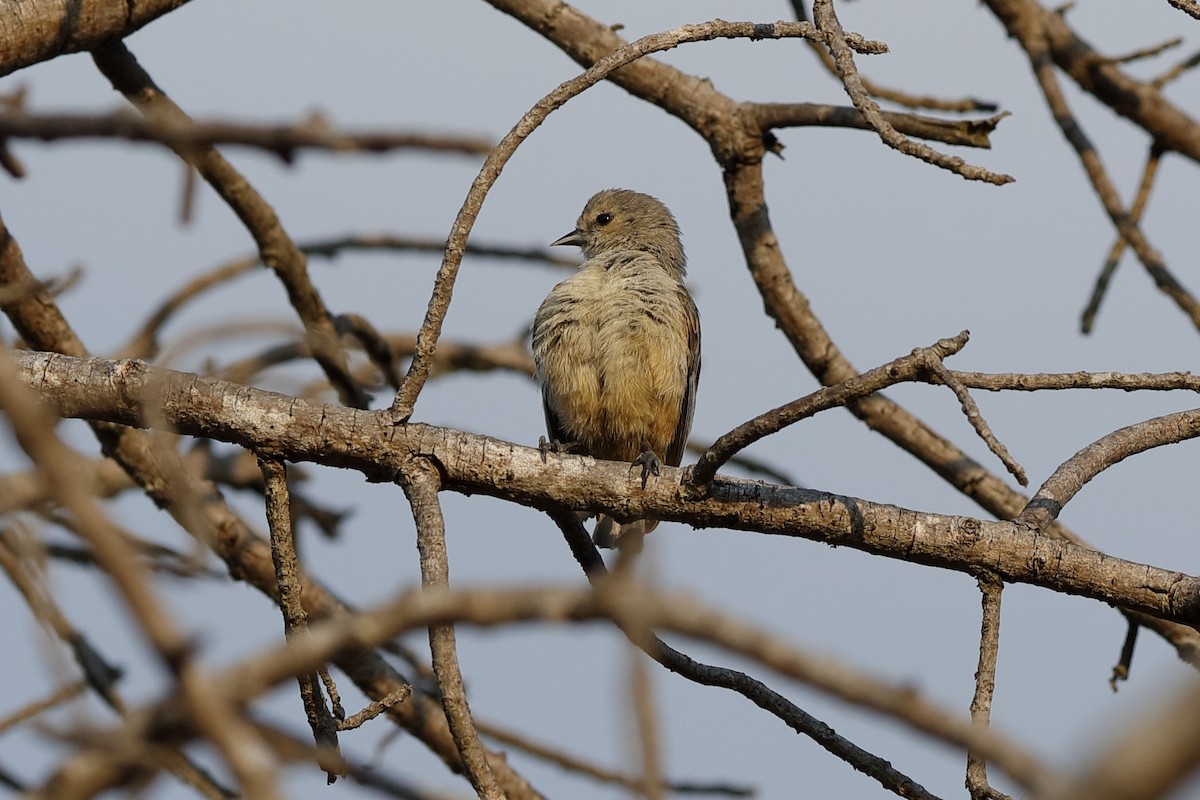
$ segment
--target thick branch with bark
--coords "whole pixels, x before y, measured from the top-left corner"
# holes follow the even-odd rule
[[[692,500],[682,486],[683,470],[665,467],[660,477],[639,491],[627,465],[571,455],[551,454],[484,436],[421,424],[393,425],[389,412],[366,412],[287,396],[190,374],[151,367],[141,362],[75,358],[43,353],[15,353],[14,361],[21,377],[58,415],[138,426],[162,424],[178,432],[237,444],[273,457],[357,470],[371,480],[392,480],[413,457],[430,459],[444,476],[444,489],[489,495],[540,508],[562,508],[611,513],[620,518],[657,518],[715,527],[805,538],[909,561],[971,573],[987,569],[1006,581],[1034,584],[1088,597],[1186,625],[1200,624],[1200,580],[1176,572],[1121,560],[1059,539],[1033,534],[1021,524],[923,513],[849,497],[721,477],[714,479],[704,497]],[[1191,412],[1191,436],[1200,435],[1200,413]],[[1178,440],[1173,425],[1166,443]]]

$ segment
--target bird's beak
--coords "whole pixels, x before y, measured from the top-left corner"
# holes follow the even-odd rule
[[[550,243],[550,246],[569,245],[582,247],[585,243],[583,233],[577,229]]]

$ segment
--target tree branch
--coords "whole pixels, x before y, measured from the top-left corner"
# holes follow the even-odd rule
[[[559,508],[610,513],[620,518],[654,518],[811,539],[908,561],[971,573],[989,569],[1007,582],[1027,583],[1092,598],[1187,625],[1200,623],[1200,579],[1119,559],[1060,540],[1030,533],[1025,525],[917,512],[859,499],[717,476],[706,499],[690,500],[680,490],[683,471],[665,466],[660,477],[641,490],[625,464],[563,454],[542,454],[539,450],[465,432],[419,424],[395,427],[388,411],[368,412],[294,398],[196,375],[155,368],[139,362],[80,359],[45,353],[16,352],[12,357],[20,376],[56,414],[133,425],[162,424],[181,433],[218,439],[292,461],[306,461],[358,471],[371,480],[392,480],[412,457],[425,457],[437,464],[447,490],[493,496],[542,509]],[[1200,412],[1191,412],[1192,436],[1200,434]]]
[[[485,800],[506,800],[492,772],[471,717],[456,650],[456,639],[453,624],[430,624],[428,631],[434,672],[437,679],[440,699],[466,774],[479,797]],[[436,468],[426,459],[412,459],[400,473],[399,481],[411,506],[416,527],[423,588],[441,594],[449,589],[449,572],[446,548],[444,522],[438,497],[440,479]]]

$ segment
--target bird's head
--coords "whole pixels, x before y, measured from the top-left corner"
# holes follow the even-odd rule
[[[589,259],[613,251],[632,250],[650,253],[656,256],[667,270],[681,279],[685,271],[686,261],[677,223],[670,211],[662,202],[648,195],[624,189],[606,189],[592,196],[586,204],[574,230],[550,244],[580,246],[585,257]]]

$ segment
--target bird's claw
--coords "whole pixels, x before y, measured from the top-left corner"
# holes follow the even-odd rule
[[[645,489],[650,475],[659,476],[661,471],[661,462],[657,455],[651,450],[647,449],[640,454],[632,463],[633,466],[641,466],[641,484],[643,489]]]
[[[551,452],[556,453],[561,453],[568,452],[568,446],[557,440],[547,440],[545,436],[539,437],[538,448],[543,464],[547,459],[547,454]]]

